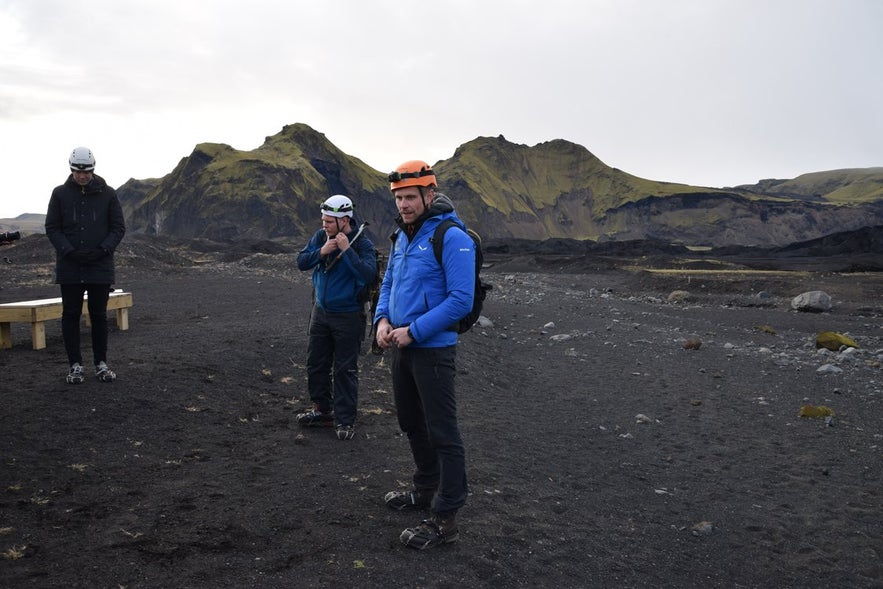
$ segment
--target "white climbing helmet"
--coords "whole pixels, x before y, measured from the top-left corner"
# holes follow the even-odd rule
[[[71,171],[93,171],[95,166],[95,159],[90,149],[83,147],[77,147],[72,152],[69,158],[69,163]]]
[[[351,199],[344,195],[333,195],[321,204],[321,214],[337,218],[348,217],[353,218],[353,205]]]

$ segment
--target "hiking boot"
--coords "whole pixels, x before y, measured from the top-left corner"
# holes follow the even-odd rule
[[[435,493],[435,489],[415,489],[408,491],[390,491],[385,495],[384,500],[387,506],[396,510],[415,510],[428,509],[431,505],[432,499]]]
[[[355,434],[355,430],[353,425],[344,425],[340,424],[336,426],[336,435],[339,440],[349,440],[354,438]]]
[[[433,514],[432,518],[422,521],[417,527],[407,528],[400,534],[400,541],[407,547],[422,550],[445,544],[456,542],[459,538],[459,533],[456,521],[456,512],[450,512],[446,514]]]
[[[309,427],[334,427],[334,414],[332,410],[322,411],[316,403],[310,411],[298,414],[296,417],[297,422],[302,426]]]
[[[78,363],[74,363],[70,368],[68,375],[66,377],[66,382],[70,384],[80,384],[84,382],[83,367]]]
[[[104,382],[111,382],[115,380],[116,376],[114,372],[109,369],[105,361],[101,361],[96,367],[96,377],[99,381]]]

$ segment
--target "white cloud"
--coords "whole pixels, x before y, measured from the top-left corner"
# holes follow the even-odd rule
[[[65,179],[67,153],[76,145],[89,145],[98,156],[98,171],[115,187],[129,179],[164,176],[200,142],[220,142],[251,150],[288,123],[303,122],[323,133],[337,146],[383,172],[414,156],[433,161],[451,156],[458,145],[481,135],[505,135],[508,140],[531,145],[560,137],[581,144],[610,165],[647,178],[719,186],[826,169],[883,165],[883,115],[878,105],[883,89],[879,68],[883,42],[876,29],[883,20],[883,4],[872,0],[775,0],[669,0],[511,0],[412,2],[385,0],[270,1],[130,0],[4,0],[0,8],[0,155],[13,177],[0,204],[0,217],[45,210],[50,190]]]

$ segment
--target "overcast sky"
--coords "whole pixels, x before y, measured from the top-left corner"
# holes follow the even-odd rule
[[[218,142],[249,151],[290,123],[307,123],[344,151],[385,173],[406,159],[449,159],[458,146],[479,136],[502,136],[526,146],[560,138],[581,144],[607,164],[644,178],[719,187],[840,168],[883,166],[883,0],[436,0],[432,2],[385,0],[0,0],[0,151],[5,185],[0,200],[0,218],[45,211],[52,188],[66,180],[69,151],[82,144],[97,155],[97,172],[116,188],[131,178],[162,177],[201,142]]]

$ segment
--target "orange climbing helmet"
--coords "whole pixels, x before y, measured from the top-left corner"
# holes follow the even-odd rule
[[[432,187],[437,186],[437,181],[434,172],[429,164],[420,160],[410,160],[399,165],[396,169],[387,176],[390,183],[390,188],[393,192],[397,189],[412,186],[417,186]]]

